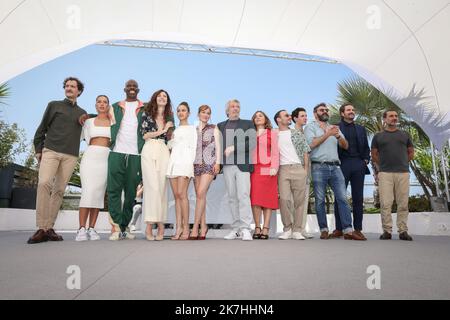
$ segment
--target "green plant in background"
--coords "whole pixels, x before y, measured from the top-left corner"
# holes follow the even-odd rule
[[[83,152],[81,152],[78,158],[77,163],[71,177],[69,181],[69,185],[81,188],[80,168],[80,165],[83,154]]]
[[[7,83],[2,83],[4,84],[0,84],[0,104],[5,104],[4,100],[8,97],[10,96],[10,89]]]
[[[2,120],[0,120],[0,168],[4,167],[15,160],[18,155],[26,151],[25,137],[25,133],[23,129],[19,128],[17,124],[9,124]]]
[[[416,154],[414,160],[410,162],[410,167],[420,184],[427,199],[429,200],[431,196],[437,196],[437,191],[434,182],[437,180],[442,191],[444,187],[444,179],[440,172],[435,176],[432,165],[430,142],[429,138],[422,129],[384,94],[362,78],[355,76],[338,83],[338,97],[336,105],[330,106],[330,122],[335,124],[340,121],[339,106],[345,103],[350,103],[355,107],[357,114],[356,123],[365,127],[368,133],[369,138],[372,138],[374,134],[383,130],[382,114],[387,109],[393,109],[397,111],[399,115],[399,127],[409,133],[413,142]],[[450,155],[449,148],[444,149],[444,159],[449,159]],[[439,157],[437,160],[437,167],[441,166]],[[415,95],[421,95],[420,92]]]

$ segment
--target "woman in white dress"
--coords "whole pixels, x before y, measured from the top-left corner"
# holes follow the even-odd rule
[[[197,140],[197,132],[195,126],[188,124],[188,118],[190,114],[189,106],[186,102],[182,102],[177,108],[177,116],[180,122],[179,127],[174,131],[172,140],[169,146],[171,153],[167,170],[167,176],[170,180],[171,187],[175,198],[176,218],[176,230],[175,235],[171,238],[174,240],[185,240],[189,239],[189,210],[188,189],[190,181],[194,176],[194,161],[196,156]]]
[[[109,100],[107,96],[103,95],[99,95],[96,99],[96,108],[98,115],[85,121],[82,131],[82,140],[85,140],[88,146],[83,155],[80,166],[80,174],[82,189],[82,193],[79,205],[79,222],[80,226],[75,241],[96,240],[101,239],[94,228],[100,209],[104,208],[104,200],[106,188],[109,149],[110,143],[110,128],[111,124],[108,116],[109,110]],[[89,216],[89,228],[86,230],[86,224]]]
[[[168,204],[167,199],[167,183],[166,172],[170,154],[167,144],[171,137],[173,125],[173,117],[171,101],[167,92],[163,90],[158,90],[152,96],[150,101],[145,108],[145,111],[142,116],[142,127],[141,129],[145,143],[141,153],[141,162],[143,185],[144,185],[142,210],[144,215],[144,220],[147,224],[146,231],[146,236],[147,240],[163,240],[164,234],[164,224],[167,219]],[[158,232],[156,237],[153,236],[153,225],[156,223],[158,227]]]

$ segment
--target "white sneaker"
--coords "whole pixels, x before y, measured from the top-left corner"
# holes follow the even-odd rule
[[[130,231],[133,232],[137,231],[136,230],[136,226],[135,225],[131,225],[130,227]]]
[[[308,233],[304,232],[302,234],[305,239],[313,239],[314,237],[314,236]]]
[[[130,229],[128,228],[126,228],[126,231],[122,233],[122,236],[124,239],[133,240],[135,239],[135,235],[131,234]]]
[[[109,238],[109,240],[114,241],[122,240],[121,239],[121,232],[114,232],[114,234],[113,232]]]
[[[292,237],[292,230],[288,230],[288,231],[283,232],[278,238],[282,240],[284,240],[291,239]]]
[[[94,241],[100,240],[101,239],[97,232],[96,232],[94,228],[89,228],[87,232],[88,236],[89,236],[89,240]]]
[[[226,240],[232,240],[236,239],[240,237],[239,232],[237,230],[233,230],[223,238]]]
[[[304,240],[306,239],[302,234],[301,232],[293,232],[292,234],[292,238],[296,240]]]
[[[247,229],[243,229],[242,232],[242,240],[245,241],[252,241],[253,239],[253,238],[249,230]]]
[[[77,234],[75,240],[76,241],[87,241],[88,239],[88,235],[86,231],[85,227],[81,227],[77,232]]]

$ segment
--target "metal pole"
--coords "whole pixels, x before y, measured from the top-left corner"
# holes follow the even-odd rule
[[[439,197],[441,193],[441,191],[439,187],[438,178],[438,174],[436,165],[435,152],[434,144],[430,141],[430,145],[432,158],[433,171],[434,171],[435,178],[436,196]]]

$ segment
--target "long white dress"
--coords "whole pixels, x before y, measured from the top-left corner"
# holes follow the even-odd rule
[[[169,143],[169,148],[171,148],[171,153],[166,174],[168,178],[185,177],[189,178],[194,177],[194,162],[196,157],[197,139],[198,134],[194,125],[184,125],[176,128],[173,134],[173,139]]]
[[[80,174],[82,189],[82,193],[79,205],[79,207],[86,208],[104,208],[104,200],[106,189],[108,166],[109,147],[98,146],[94,145],[89,145],[83,155],[80,165]],[[91,118],[85,121],[82,131],[82,140],[85,140],[89,144],[90,140],[95,137],[111,137],[110,130],[110,126],[106,127],[96,126],[94,122],[95,118]]]

